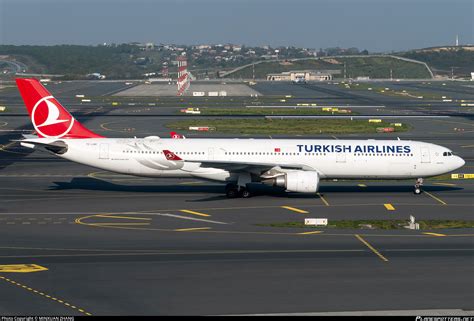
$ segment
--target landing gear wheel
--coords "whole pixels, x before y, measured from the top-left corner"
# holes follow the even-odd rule
[[[242,198],[250,198],[252,195],[248,189],[246,188],[241,188],[240,195],[241,193]]]
[[[420,187],[415,187],[414,192],[415,195],[418,195],[422,193],[422,191]]]
[[[414,194],[416,195],[420,195],[422,193],[422,189],[421,187],[423,184],[423,178],[418,178],[415,184],[414,189]]]
[[[227,198],[235,198],[239,196],[239,193],[237,185],[233,184],[227,184],[225,190]]]

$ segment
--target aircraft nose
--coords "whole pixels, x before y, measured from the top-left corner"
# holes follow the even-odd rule
[[[465,165],[465,160],[458,156],[456,156],[457,158],[457,168],[460,168]]]

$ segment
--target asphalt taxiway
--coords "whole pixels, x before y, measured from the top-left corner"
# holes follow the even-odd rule
[[[274,223],[301,221],[309,217],[325,217],[331,220],[354,219],[408,219],[411,214],[417,219],[472,220],[474,189],[472,180],[439,179],[426,181],[425,194],[413,195],[411,181],[380,182],[368,181],[323,182],[318,194],[310,195],[280,193],[263,188],[257,190],[257,196],[249,199],[225,199],[223,185],[189,179],[151,179],[115,174],[61,160],[47,154],[33,153],[9,141],[32,129],[17,97],[13,93],[8,101],[14,109],[13,113],[2,115],[0,162],[0,296],[0,314],[86,315],[215,314],[250,314],[406,310],[428,310],[427,315],[456,310],[461,314],[472,314],[474,298],[474,233],[472,229],[400,230],[287,228],[268,226]],[[133,105],[123,105],[118,108],[95,104],[83,105],[76,103],[76,115],[91,129],[106,136],[124,137],[168,134],[162,114],[174,115],[175,108],[146,106],[138,101]],[[448,118],[416,118],[409,121],[414,129],[400,134],[401,138],[429,141],[449,147],[467,161],[461,172],[471,173],[473,169],[474,125],[470,116],[454,105],[436,109],[436,114],[451,110]],[[314,136],[329,138],[393,138],[397,135],[368,135]],[[396,115],[403,112],[375,94],[369,97]],[[107,84],[100,90],[93,86],[96,96],[105,95],[127,86]],[[87,93],[87,86],[76,89],[74,83],[63,83],[64,94]],[[293,87],[308,94],[316,90],[288,85],[277,93],[284,94]],[[417,115],[434,115],[415,105]],[[217,132],[199,136],[225,137]],[[354,98],[349,104],[362,104]],[[12,270],[32,272],[24,273],[7,272]]]

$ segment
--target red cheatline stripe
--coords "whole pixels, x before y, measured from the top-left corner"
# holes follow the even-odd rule
[[[187,66],[181,66],[179,67],[178,68],[178,72],[186,72]]]

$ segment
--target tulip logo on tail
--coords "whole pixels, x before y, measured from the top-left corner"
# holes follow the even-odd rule
[[[33,108],[31,115],[33,125],[36,131],[44,137],[51,138],[59,138],[67,135],[73,126],[74,122],[74,118],[66,111],[62,108],[58,107],[58,104],[53,96],[48,96],[40,99]]]

